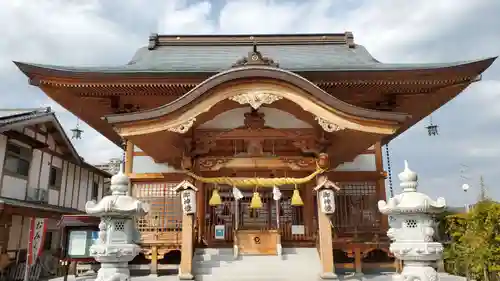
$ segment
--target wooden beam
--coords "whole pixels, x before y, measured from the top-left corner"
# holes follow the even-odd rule
[[[185,177],[185,173],[130,173],[129,176],[130,179],[135,182],[153,181],[174,182],[178,182],[182,181]]]

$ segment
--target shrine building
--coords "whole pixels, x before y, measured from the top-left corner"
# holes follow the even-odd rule
[[[461,62],[424,64],[388,64],[377,61],[362,45],[355,44],[352,32],[335,34],[279,35],[151,35],[147,46],[140,48],[126,65],[99,67],[62,66],[15,62],[28,79],[30,84],[40,88],[48,96],[126,151],[125,171],[132,181],[130,194],[151,205],[151,213],[137,221],[145,254],[151,261],[152,272],[156,273],[158,261],[171,251],[181,251],[180,272],[190,275],[197,263],[192,254],[199,249],[233,249],[236,255],[278,255],[290,248],[318,248],[318,265],[324,274],[343,267],[359,271],[392,266],[389,253],[388,219],[377,211],[377,201],[386,198],[382,146],[390,141],[455,97],[473,82],[492,64],[495,58]],[[196,202],[182,201],[176,187],[196,189]],[[316,195],[322,190],[333,190],[324,194],[327,200]]]

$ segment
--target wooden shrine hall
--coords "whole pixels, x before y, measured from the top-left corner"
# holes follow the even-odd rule
[[[51,98],[112,141],[126,150],[125,171],[132,180],[131,193],[151,205],[151,212],[144,218],[137,219],[137,225],[142,234],[142,245],[155,273],[157,261],[170,251],[181,250],[181,273],[191,273],[194,248],[236,248],[239,255],[252,254],[275,255],[285,247],[318,247],[323,272],[333,272],[335,267],[352,268],[358,272],[375,267],[391,266],[387,236],[388,220],[377,211],[377,201],[386,198],[385,179],[388,173],[383,169],[382,146],[455,97],[469,85],[480,79],[480,74],[492,64],[494,58],[465,62],[426,64],[386,64],[375,60],[364,47],[354,43],[353,35],[348,32],[339,34],[278,35],[150,36],[148,45],[139,49],[126,65],[107,67],[58,66],[16,62],[19,69],[29,77],[30,84],[38,87]],[[176,187],[196,190],[196,202],[183,203]]]

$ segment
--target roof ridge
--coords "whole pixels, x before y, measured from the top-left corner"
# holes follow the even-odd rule
[[[22,117],[31,115],[51,113],[51,114],[55,113],[51,111],[51,107],[45,107],[47,108],[34,109],[34,110],[18,113],[13,114],[0,117],[0,121],[6,120],[14,118]],[[9,109],[12,110],[16,110],[14,109]]]
[[[246,45],[250,46],[255,44],[260,45],[315,45],[319,44],[338,45],[346,45],[350,48],[355,48],[354,37],[352,32],[343,32],[345,33],[293,34],[259,34],[213,35],[161,35],[155,32],[149,36],[149,42],[148,49],[153,50],[161,46],[201,46],[224,45],[232,46],[241,45]]]

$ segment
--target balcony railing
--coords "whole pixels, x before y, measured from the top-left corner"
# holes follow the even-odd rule
[[[43,203],[48,204],[48,190],[39,188],[28,188],[27,193],[26,201],[34,202],[39,203]]]

